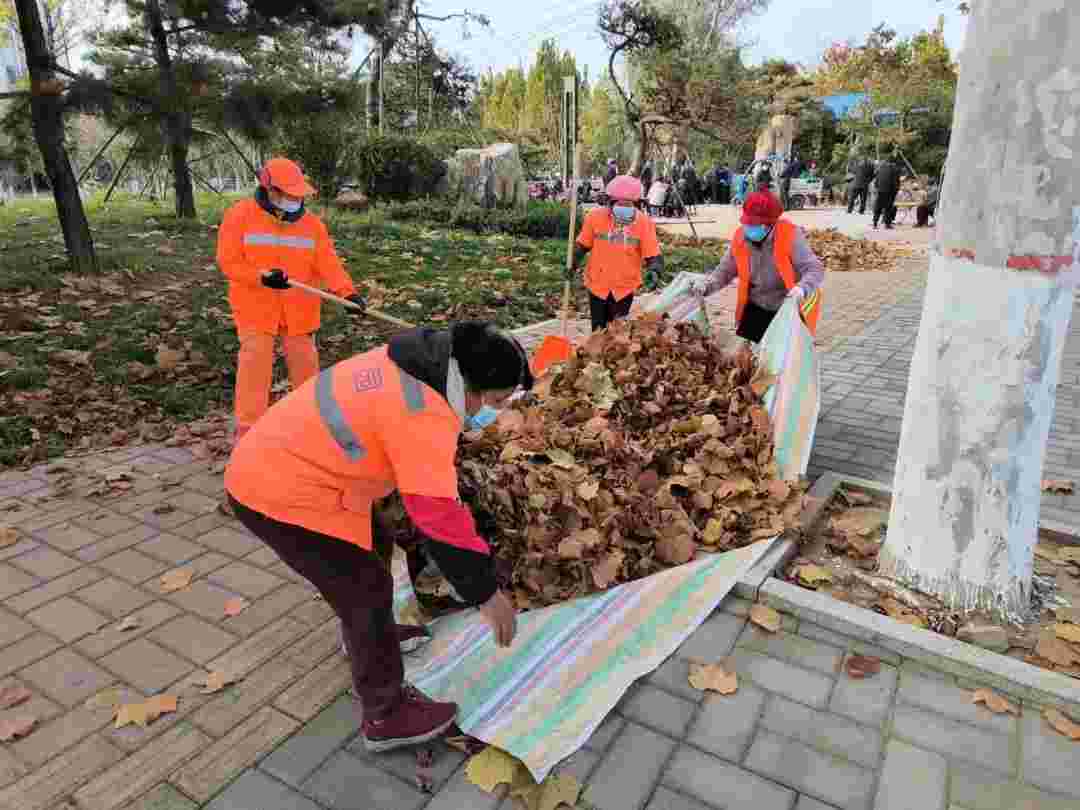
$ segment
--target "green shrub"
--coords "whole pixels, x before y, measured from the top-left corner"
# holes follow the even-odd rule
[[[530,201],[525,212],[503,209],[485,209],[475,205],[459,204],[444,199],[430,198],[385,206],[382,213],[389,219],[396,221],[415,221],[467,230],[479,233],[496,233],[535,238],[566,238],[569,227],[569,209],[567,205],[552,201]]]
[[[408,200],[431,192],[445,171],[443,164],[429,147],[412,139],[390,136],[375,136],[359,143],[356,167],[357,179],[367,196],[373,200]]]

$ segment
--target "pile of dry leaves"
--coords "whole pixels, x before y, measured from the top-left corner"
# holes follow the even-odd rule
[[[822,261],[827,272],[845,272],[890,271],[897,269],[897,260],[907,254],[903,249],[883,243],[862,239],[854,239],[845,235],[834,229],[808,230],[807,237],[814,252]]]
[[[773,381],[748,351],[727,351],[722,338],[706,339],[694,327],[648,316],[621,322],[589,338],[572,359],[540,381],[535,391],[503,412],[496,424],[462,442],[458,461],[462,496],[475,513],[481,533],[490,539],[520,607],[545,605],[570,599],[689,561],[698,549],[717,551],[739,547],[793,528],[803,507],[803,485],[777,480],[770,421],[760,399]]]

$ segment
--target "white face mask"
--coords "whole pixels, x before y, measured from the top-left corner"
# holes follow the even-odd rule
[[[279,202],[273,203],[276,208],[286,213],[295,213],[299,211],[303,204],[303,200],[293,200],[283,199]]]

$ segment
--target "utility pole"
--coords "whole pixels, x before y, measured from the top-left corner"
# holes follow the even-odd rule
[[[1080,79],[1080,5],[1053,0],[996,0],[973,5],[963,54],[954,124],[922,317],[910,373],[887,538],[880,557],[882,573],[940,597],[959,609],[987,608],[1007,617],[1021,617],[1028,609],[1041,494],[1041,474],[1080,260]]]

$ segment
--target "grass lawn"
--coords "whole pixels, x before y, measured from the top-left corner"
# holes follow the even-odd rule
[[[97,198],[86,202],[102,270],[95,278],[70,274],[51,198],[21,201],[0,208],[0,465],[17,465],[58,455],[68,450],[136,440],[165,440],[177,423],[194,420],[231,404],[237,343],[227,302],[225,280],[214,263],[217,224],[231,199],[206,195],[198,198],[199,222],[177,221],[169,205],[116,197],[106,210]],[[385,221],[378,211],[367,214],[334,213],[329,225],[347,269],[372,305],[417,325],[442,325],[459,318],[485,318],[511,329],[556,316],[560,300],[567,243],[560,239],[540,240],[439,229]],[[383,342],[392,331],[376,321],[351,316],[325,303],[319,340],[323,366]],[[714,245],[704,249],[677,247],[667,249],[667,277],[683,269],[698,272],[719,259]],[[279,357],[275,390],[286,389],[284,367]],[[576,306],[586,312],[585,293],[577,284]]]

